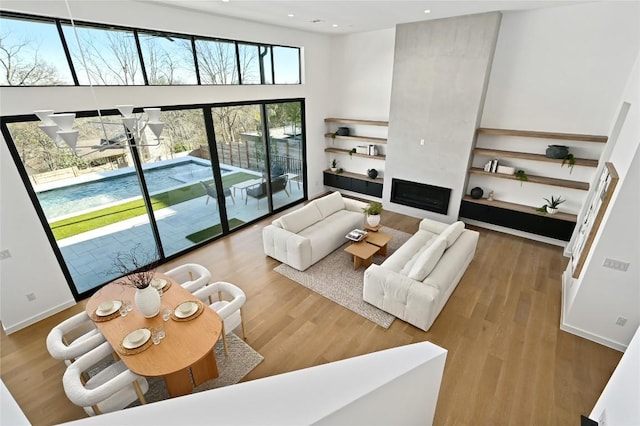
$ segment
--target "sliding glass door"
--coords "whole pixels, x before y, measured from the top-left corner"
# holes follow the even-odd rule
[[[121,116],[115,113],[75,118],[74,126],[79,132],[77,147],[73,150],[59,138],[52,139],[40,129],[38,121],[2,120],[10,150],[29,187],[33,190],[32,196],[76,298],[82,298],[101,285],[121,276],[113,264],[118,254],[134,251],[146,259],[163,261],[305,198],[304,139],[301,100],[292,102],[210,106],[168,107],[159,114],[165,128],[158,139],[145,123],[147,118],[140,108],[133,112],[138,124],[133,129],[125,127]]]

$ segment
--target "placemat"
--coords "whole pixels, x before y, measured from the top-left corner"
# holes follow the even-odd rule
[[[180,318],[175,315],[175,306],[172,311],[171,318],[175,321],[181,322],[193,320],[194,319],[201,315],[204,310],[204,304],[200,301],[186,300],[182,302],[177,304],[176,307],[183,303],[188,302],[195,302],[198,306],[198,308],[195,313],[188,317],[184,318]]]
[[[105,316],[100,316],[96,314],[97,309],[90,315],[91,319],[95,322],[103,322],[111,320],[120,316],[120,308],[113,313],[109,315]],[[119,302],[123,303],[125,302],[121,301]]]
[[[119,344],[118,352],[123,355],[134,355],[142,352],[146,349],[153,344],[153,332],[150,328],[146,328],[151,334],[148,340],[142,345],[136,348],[130,349],[124,347],[121,340],[120,346]]]

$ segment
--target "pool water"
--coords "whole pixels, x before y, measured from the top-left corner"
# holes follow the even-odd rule
[[[49,220],[123,200],[130,198],[141,196],[141,191],[136,173],[132,172],[126,174],[40,192],[37,195],[46,216]],[[212,172],[210,166],[190,161],[175,164],[146,169],[144,175],[148,189],[151,194],[197,181],[212,179]],[[222,169],[222,175],[228,174],[231,170]]]

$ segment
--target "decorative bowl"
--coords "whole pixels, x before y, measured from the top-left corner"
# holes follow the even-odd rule
[[[562,159],[566,157],[568,155],[569,151],[568,147],[563,145],[549,145],[545,153],[546,157],[556,159]]]

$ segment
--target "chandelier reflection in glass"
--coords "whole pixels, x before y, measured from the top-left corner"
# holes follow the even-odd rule
[[[122,139],[132,146],[158,146],[165,123],[160,121],[161,108],[143,108],[146,118],[141,114],[133,114],[134,105],[116,105],[122,116],[122,123],[128,136]],[[42,122],[38,127],[53,140],[58,147],[64,148],[65,144],[75,152],[77,147],[79,131],[73,128],[76,113],[55,114],[53,110],[39,110],[34,112]],[[91,147],[100,150],[121,147],[123,143],[109,144]],[[156,143],[146,143],[146,129],[150,130],[156,138]],[[105,141],[109,141],[104,124],[118,124],[114,123],[103,122],[101,114],[100,119],[105,135]]]

